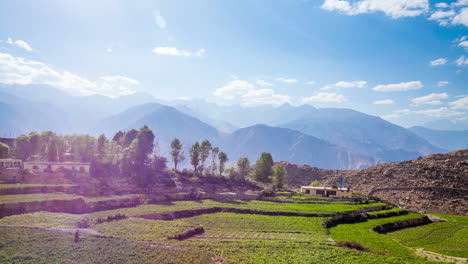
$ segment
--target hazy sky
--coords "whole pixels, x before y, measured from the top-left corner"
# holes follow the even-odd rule
[[[76,95],[101,94],[113,97],[138,92],[147,92],[160,99],[203,98],[225,103],[241,103],[245,105],[291,103],[296,105],[306,103],[319,107],[347,107],[382,117],[396,123],[414,122],[418,120],[441,119],[462,120],[468,117],[468,0],[447,1],[409,0],[238,0],[98,1],[44,1],[33,0],[29,1],[1,1],[0,9],[0,84],[48,84]]]

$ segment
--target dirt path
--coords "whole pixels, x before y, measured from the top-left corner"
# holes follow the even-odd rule
[[[416,255],[417,255],[421,257],[426,258],[431,261],[443,262],[447,262],[459,264],[464,264],[468,263],[468,258],[455,257],[441,254],[430,251],[425,250],[422,248],[420,248],[415,250]]]

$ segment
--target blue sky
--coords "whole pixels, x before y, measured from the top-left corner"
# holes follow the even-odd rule
[[[239,103],[246,105],[291,103],[296,105],[308,103],[318,107],[347,107],[382,117],[395,123],[405,125],[419,124],[435,119],[467,120],[468,114],[468,1],[390,0],[250,0],[228,1],[211,0],[189,1],[5,1],[0,4],[0,85],[24,85],[47,84],[77,95],[100,94],[113,97],[139,92],[147,92],[161,99],[202,98],[221,103]]]

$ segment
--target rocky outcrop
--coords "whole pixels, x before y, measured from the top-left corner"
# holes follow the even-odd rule
[[[342,175],[345,187],[349,185],[356,191],[366,195],[370,194],[376,198],[416,211],[422,210],[430,212],[449,213],[468,215],[468,176],[468,150],[458,150],[444,154],[434,154],[414,160],[381,164],[362,170],[324,170],[304,165],[298,165],[282,162],[288,174],[287,183],[289,187],[296,188],[302,185],[307,185],[316,179],[325,185],[338,185]]]

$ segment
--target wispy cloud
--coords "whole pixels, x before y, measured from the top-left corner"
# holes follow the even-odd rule
[[[341,103],[347,101],[347,100],[344,95],[335,93],[327,93],[321,92],[317,94],[312,96],[303,98],[302,101],[304,103],[323,102],[321,103]]]
[[[234,80],[229,82],[223,86],[215,90],[213,94],[214,96],[222,98],[226,100],[239,100],[242,105],[258,105],[269,104],[278,105],[286,103],[291,103],[291,97],[287,95],[277,94],[274,90],[270,89],[259,89],[249,82],[242,80]]]
[[[450,83],[447,81],[439,81],[437,84],[438,87],[442,87],[447,85]]]
[[[321,7],[326,10],[333,11],[338,11],[347,15],[354,15],[378,12],[382,12],[394,19],[404,17],[412,17],[421,15],[429,9],[429,0],[359,0],[355,1],[345,0],[325,0]]]
[[[275,79],[278,81],[280,81],[286,83],[296,83],[297,81],[297,79],[289,78],[280,77]]]
[[[9,37],[6,42],[7,43],[11,45],[13,45],[21,48],[29,52],[31,52],[33,50],[29,44],[25,41],[23,40],[19,40],[13,41],[12,38]]]
[[[154,13],[154,17],[156,25],[160,28],[163,29],[165,29],[167,26],[166,20],[164,18],[159,12],[160,11],[155,11]]]
[[[61,72],[57,71],[43,63],[19,57],[15,57],[9,54],[4,53],[0,53],[0,83],[8,85],[25,85],[38,84],[49,85],[66,91],[76,95],[80,95],[99,94],[111,97],[116,97],[131,94],[136,92],[135,87],[140,84],[138,81],[129,77],[120,75],[108,76],[102,76],[97,80],[93,81],[79,75],[65,71]]]
[[[388,105],[395,104],[394,100],[388,99],[385,100],[381,100],[375,101],[372,103],[375,104]]]
[[[438,105],[442,104],[442,101],[441,100],[449,98],[447,93],[432,93],[425,96],[414,98],[412,99],[412,103],[417,104],[423,104]]]
[[[403,82],[395,84],[378,85],[373,88],[374,91],[383,92],[403,91],[413,90],[417,90],[423,88],[423,84],[419,81],[412,81],[410,82]]]
[[[326,10],[331,11],[336,11],[348,15],[355,15],[381,12],[394,19],[406,17],[414,17],[423,15],[429,13],[430,15],[427,19],[438,22],[441,26],[456,25],[461,25],[468,26],[468,6],[467,0],[460,0],[453,2],[450,4],[442,2],[435,4],[435,9],[430,9],[429,0],[325,0],[321,7]]]
[[[453,109],[459,109],[468,110],[468,95],[465,95],[459,99],[448,103],[451,107]]]
[[[262,86],[273,86],[273,84],[264,80],[257,80],[256,83],[257,85]]]
[[[458,66],[463,66],[468,65],[468,58],[465,58],[465,56],[462,56],[458,58],[455,62]]]
[[[181,50],[175,47],[166,47],[160,46],[162,47],[157,47],[153,48],[152,52],[159,55],[176,56],[182,56],[186,57],[195,56],[201,57],[202,56],[206,53],[206,49],[202,48],[196,51],[192,52],[185,50]]]
[[[324,86],[319,89],[322,90],[327,90],[335,88],[351,88],[355,87],[360,88],[364,87],[367,83],[366,81],[354,81],[350,82],[346,81],[340,81],[338,82],[333,84],[329,84]]]
[[[440,58],[432,61],[430,61],[430,65],[433,66],[440,66],[445,64],[449,61],[445,58]]]

